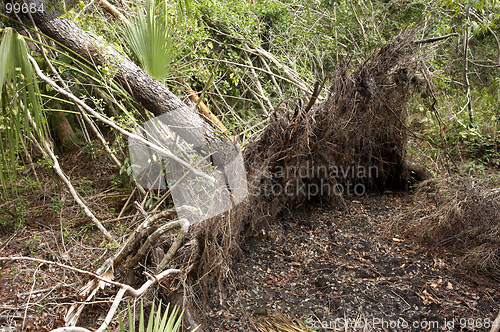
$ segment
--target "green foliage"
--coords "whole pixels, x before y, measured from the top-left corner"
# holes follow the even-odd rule
[[[189,0],[180,0],[178,3],[179,7],[177,13],[169,7],[169,3],[165,0],[153,0],[151,1],[146,1],[146,9],[145,14],[140,7],[140,3],[137,3],[138,9],[137,17],[131,19],[130,23],[126,23],[123,28],[125,39],[127,43],[139,61],[143,69],[154,78],[160,81],[165,81],[173,75],[172,67],[182,50],[182,45],[175,33],[177,32],[174,27],[179,26],[183,21],[181,17],[185,10],[190,13],[192,7]]]
[[[51,197],[51,203],[49,203],[49,209],[51,209],[55,215],[61,213],[63,205],[63,203],[58,195]]]
[[[32,239],[27,241],[27,244],[29,249],[32,254],[37,251],[40,244],[40,242],[38,236],[35,234]]]
[[[156,313],[154,299],[153,301],[147,325],[145,328],[145,319],[142,299],[141,302],[138,332],[177,332],[182,321],[183,312],[182,311],[178,317],[178,308],[175,306],[169,314],[169,303],[163,314],[162,312],[161,300]],[[128,315],[129,329],[125,330],[123,321],[120,311],[119,315],[120,332],[134,332],[136,331],[134,326],[133,315],[131,311],[130,304],[128,304]],[[196,328],[190,332],[196,331],[198,329]]]
[[[47,137],[47,128],[45,116],[42,110],[40,94],[32,66],[28,58],[28,51],[24,38],[11,28],[6,28],[1,32],[0,55],[0,182],[5,194],[8,181],[17,192],[17,182],[18,154],[23,153],[30,154],[25,148],[26,144],[26,138],[35,130],[29,122],[30,116],[36,126],[37,135],[43,140]]]
[[[10,227],[19,228],[23,226],[25,222],[25,217],[27,213],[27,209],[30,203],[22,199],[18,199],[3,205],[0,209],[0,225],[1,227],[5,226]]]

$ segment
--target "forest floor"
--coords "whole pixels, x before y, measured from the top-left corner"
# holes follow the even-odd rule
[[[243,249],[243,255],[231,271],[229,286],[222,292],[216,291],[206,309],[205,331],[255,331],[258,326],[280,313],[318,331],[340,330],[348,322],[351,330],[361,331],[363,325],[371,330],[414,331],[485,331],[497,315],[500,303],[500,281],[459,269],[452,255],[435,248],[424,247],[387,230],[392,220],[412,205],[412,195],[404,192],[387,193],[345,198],[347,207],[342,210],[326,205],[310,205],[290,212],[289,216],[273,224],[259,236],[247,239]],[[53,181],[49,171],[39,170],[42,187],[3,206],[0,233],[0,257],[20,255],[56,261],[88,271],[95,271],[114,250],[107,247],[103,237],[82,213],[64,187]],[[71,303],[82,300],[77,291],[88,279],[70,270],[23,261],[0,261],[0,332],[25,330],[45,332],[62,325],[65,312]],[[65,170],[98,217],[120,242],[134,226],[130,219],[107,222],[117,217],[130,193],[119,180],[118,171],[109,164],[77,156],[61,164],[73,166]],[[78,324],[92,329],[98,326],[107,312],[114,289],[106,289],[84,310]],[[22,217],[22,227],[13,228],[14,219]],[[24,208],[20,215],[15,206]],[[135,214],[129,210],[123,215]]]
[[[232,271],[233,283],[224,295],[217,294],[208,313],[213,331],[254,331],[255,324],[265,321],[279,313],[291,318],[295,317],[303,321],[307,327],[322,331],[343,330],[347,324],[351,330],[363,331],[363,327],[378,331],[488,331],[497,314],[500,303],[499,281],[462,270],[454,264],[454,257],[436,248],[423,247],[398,235],[388,232],[388,225],[405,209],[412,205],[412,196],[407,193],[387,193],[383,195],[369,195],[347,199],[348,208],[343,211],[320,205],[306,207],[300,211],[296,211],[274,228],[274,236],[248,240],[244,256]]]

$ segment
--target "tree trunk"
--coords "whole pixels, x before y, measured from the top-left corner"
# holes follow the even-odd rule
[[[63,112],[56,111],[51,113],[52,114],[53,126],[55,134],[56,141],[64,152],[68,152],[76,150],[79,147],[77,143],[78,140],[68,120]]]

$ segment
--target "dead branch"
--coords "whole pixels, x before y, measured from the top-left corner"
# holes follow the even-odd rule
[[[183,89],[188,93],[191,100],[196,103],[196,108],[201,115],[209,120],[210,124],[223,132],[227,132],[228,130],[222,122],[212,113],[208,107],[193,89],[186,83],[182,80]],[[211,78],[208,79],[207,84],[211,81]]]
[[[128,259],[125,265],[128,268],[132,268],[136,266],[139,260],[143,258],[149,248],[159,237],[167,232],[179,227],[181,227],[182,221],[180,220],[178,221],[173,221],[166,224],[162,226],[155,231],[148,237],[144,243],[139,249],[136,254],[136,255]]]
[[[245,81],[246,80],[241,80],[241,81],[254,97],[255,98],[262,109],[266,114],[269,114],[268,111],[266,107],[261,100],[261,99],[265,99],[265,97],[261,95],[260,95],[252,89],[250,87]]]
[[[275,76],[273,75],[271,75],[271,79],[273,83],[276,87],[278,92],[279,97],[282,98],[283,96],[282,90],[281,89],[279,85],[276,80]],[[266,60],[263,56],[259,55],[261,56],[259,56],[267,71],[272,72]]]
[[[184,240],[187,233],[189,229],[190,224],[189,223],[186,219],[182,219],[180,220],[179,220],[181,227],[181,229],[177,236],[176,240],[175,241],[171,246],[165,256],[162,260],[157,268],[157,271],[160,271],[166,267],[173,257]]]
[[[252,68],[250,68],[250,70],[253,76],[253,80],[252,80],[256,86],[259,92],[259,93],[266,102],[268,105],[270,110],[274,109],[274,108],[268,97],[265,94],[257,74],[255,71],[254,66],[247,52],[245,52],[245,56],[248,62]]]
[[[122,21],[127,24],[130,24],[129,20],[122,14],[118,10],[118,9],[107,1],[105,0],[99,0],[99,2],[102,7],[116,18],[120,19]]]
[[[429,38],[421,40],[416,40],[412,42],[415,44],[421,44],[430,43],[446,39],[454,36],[458,37],[460,36],[459,33],[451,33],[446,35],[435,37]]]

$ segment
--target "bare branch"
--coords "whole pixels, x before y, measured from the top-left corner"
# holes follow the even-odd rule
[[[415,44],[421,44],[430,43],[446,39],[454,36],[458,37],[460,36],[459,33],[451,33],[446,35],[429,38],[421,40],[416,40],[412,42]]]
[[[140,259],[142,259],[151,245],[162,235],[167,232],[176,228],[181,227],[182,221],[172,221],[160,227],[149,236],[144,243],[137,252],[137,254],[133,257],[129,258],[125,264],[127,268],[132,268],[136,266]]]
[[[266,102],[268,105],[270,110],[274,109],[274,108],[268,97],[265,94],[257,74],[255,71],[253,64],[247,52],[245,52],[245,55],[248,62],[252,68],[250,68],[250,70],[253,76],[254,80],[253,80],[259,92],[262,97]],[[265,110],[266,112],[267,114],[267,110]]]
[[[127,24],[130,24],[129,20],[114,6],[107,1],[105,0],[99,0],[99,3],[102,7],[116,18],[120,19],[122,21]]]

